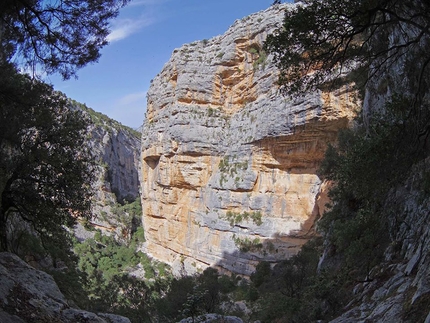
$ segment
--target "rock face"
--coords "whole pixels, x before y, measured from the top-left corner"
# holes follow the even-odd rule
[[[114,234],[119,239],[125,239],[129,238],[132,228],[129,220],[125,221],[120,219],[121,214],[115,214],[114,208],[120,203],[135,201],[139,197],[140,185],[139,179],[140,169],[140,134],[136,131],[124,126],[102,114],[94,111],[84,106],[77,104],[79,108],[86,112],[90,117],[92,122],[88,130],[89,135],[88,144],[99,164],[96,171],[96,182],[92,185],[94,189],[94,202],[92,206],[94,215],[91,221],[91,225],[107,234]],[[87,231],[79,224],[75,232],[77,237],[82,240],[93,235],[95,233]],[[123,218],[128,216],[122,214]]]
[[[185,45],[174,51],[169,61],[154,79],[148,94],[148,106],[142,139],[142,189],[143,219],[147,241],[146,252],[158,259],[173,265],[177,272],[192,273],[209,266],[217,266],[232,272],[248,275],[252,273],[257,262],[263,260],[274,262],[296,253],[312,232],[313,222],[321,213],[326,202],[324,186],[316,172],[328,143],[334,141],[338,130],[348,126],[358,107],[357,96],[346,86],[331,92],[316,92],[292,99],[281,96],[276,85],[278,72],[262,48],[266,36],[275,29],[282,20],[284,6],[273,6],[268,9],[235,22],[225,34],[211,39]]]
[[[96,314],[78,309],[70,306],[64,296],[60,291],[53,278],[45,272],[37,270],[27,264],[14,254],[4,252],[0,254],[0,322],[6,323],[43,322],[57,323],[62,322],[73,323],[77,322],[100,323],[130,323],[130,320],[121,316],[109,314]]]
[[[103,189],[108,192],[115,194],[118,201],[126,200],[130,202],[135,200],[139,196],[140,148],[140,139],[137,132],[130,129],[107,117],[92,111],[90,113],[93,124],[89,129],[90,137],[89,143],[95,156],[99,159],[103,169],[99,177],[104,184]]]

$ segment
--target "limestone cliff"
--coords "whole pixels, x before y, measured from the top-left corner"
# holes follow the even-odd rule
[[[136,200],[139,196],[140,184],[139,185],[140,162],[140,140],[139,133],[111,119],[106,116],[78,103],[74,102],[74,104],[87,113],[90,117],[91,123],[88,129],[88,144],[91,148],[93,155],[97,160],[98,165],[96,171],[96,182],[92,184],[94,191],[94,201],[92,206],[94,215],[91,221],[91,225],[103,231],[107,234],[114,233],[118,239],[129,238],[133,225],[131,215],[123,214],[116,214],[119,203],[132,202]],[[86,231],[78,225],[76,232],[78,238],[83,239],[94,234]]]
[[[92,124],[88,130],[90,139],[88,141],[96,158],[98,158],[105,169],[103,173],[105,185],[107,190],[115,194],[118,201],[122,201],[127,200],[131,202],[139,196],[139,169],[140,139],[137,132],[115,121],[100,113],[98,113],[89,108],[85,108],[91,118]]]
[[[279,94],[277,83],[278,72],[262,48],[266,36],[276,28],[282,19],[284,6],[273,6],[268,9],[235,22],[225,34],[209,40],[197,41],[175,50],[163,69],[154,79],[148,92],[148,106],[142,139],[142,173],[141,178],[144,227],[147,241],[146,251],[157,259],[173,264],[177,271],[192,273],[210,265],[220,267],[236,273],[249,275],[257,262],[264,259],[273,262],[294,255],[311,233],[314,219],[319,216],[326,202],[324,186],[316,172],[328,143],[334,140],[339,129],[347,126],[355,114],[358,103],[357,95],[346,86],[331,92],[313,92],[299,98],[290,99]]]

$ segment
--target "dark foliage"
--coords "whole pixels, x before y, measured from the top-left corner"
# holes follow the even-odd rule
[[[13,57],[18,58],[21,66],[34,70],[41,69],[49,74],[59,72],[66,79],[76,75],[76,70],[92,62],[96,62],[100,56],[100,49],[107,44],[107,37],[109,33],[109,21],[117,16],[119,8],[126,4],[129,0],[67,0],[63,1],[25,0],[2,0],[0,6],[0,63],[8,62]]]
[[[2,153],[0,160],[1,167],[0,188],[0,216],[1,250],[9,250],[6,231],[17,229],[13,226],[8,227],[8,219],[12,216],[18,216],[20,221],[31,227],[30,231],[40,238],[43,244],[49,243],[53,246],[68,248],[65,238],[68,234],[66,228],[74,225],[76,217],[88,217],[91,193],[90,187],[93,176],[93,162],[88,147],[85,143],[87,121],[79,111],[72,110],[68,107],[66,98],[53,91],[52,87],[41,82],[32,80],[28,76],[18,74],[12,66],[4,66],[0,71],[0,148]]]
[[[428,28],[430,21],[430,5],[428,1],[420,0],[407,1],[389,0],[341,0],[304,0],[291,9],[286,10],[284,22],[281,29],[268,37],[265,47],[272,54],[281,72],[279,81],[285,93],[293,94],[314,88],[329,80],[336,79],[358,66],[364,66],[369,72],[368,77],[381,76],[397,61],[404,60],[404,64],[414,71],[416,77],[414,86],[418,94],[428,87],[430,52],[430,32]],[[406,52],[415,52],[414,57],[421,57],[418,61],[411,56],[405,57]],[[394,39],[389,36],[394,31]]]

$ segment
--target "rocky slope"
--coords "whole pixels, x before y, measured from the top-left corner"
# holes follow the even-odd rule
[[[73,323],[77,322],[100,323],[130,323],[129,319],[117,315],[101,313],[96,314],[81,310],[69,303],[60,291],[53,278],[45,272],[37,270],[27,264],[14,254],[3,252],[0,256],[0,322],[5,323],[44,322],[56,323],[54,322],[68,322]]]
[[[178,273],[192,273],[208,266],[216,266],[241,274],[249,275],[257,262],[264,259],[273,262],[295,253],[311,234],[314,220],[319,217],[326,202],[325,187],[316,172],[328,143],[334,140],[339,129],[347,127],[356,112],[358,104],[357,94],[350,91],[348,85],[334,91],[309,93],[302,97],[291,99],[280,95],[276,84],[278,72],[262,48],[266,36],[276,28],[282,19],[284,6],[273,6],[268,9],[235,22],[225,34],[212,39],[194,42],[175,50],[163,69],[154,79],[148,94],[148,106],[142,139],[142,170],[141,179],[144,227],[147,241],[146,252],[158,259],[173,265]]]

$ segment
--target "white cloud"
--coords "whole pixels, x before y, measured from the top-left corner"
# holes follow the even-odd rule
[[[144,27],[148,26],[155,23],[160,20],[158,16],[160,15],[160,6],[165,4],[173,0],[138,0],[132,1],[122,10],[125,15],[130,14],[130,10],[126,10],[131,7],[131,11],[141,10],[136,8],[141,6],[146,7],[143,9],[145,13],[140,16],[140,18],[128,18],[118,19],[114,20],[112,28],[112,32],[108,35],[107,39],[109,42],[113,42],[121,40],[139,31]]]
[[[144,27],[148,26],[154,22],[154,19],[144,16],[143,16],[138,19],[119,19],[115,21],[113,27],[112,32],[108,35],[107,39],[109,42],[113,42],[118,41],[124,39],[140,30]]]

